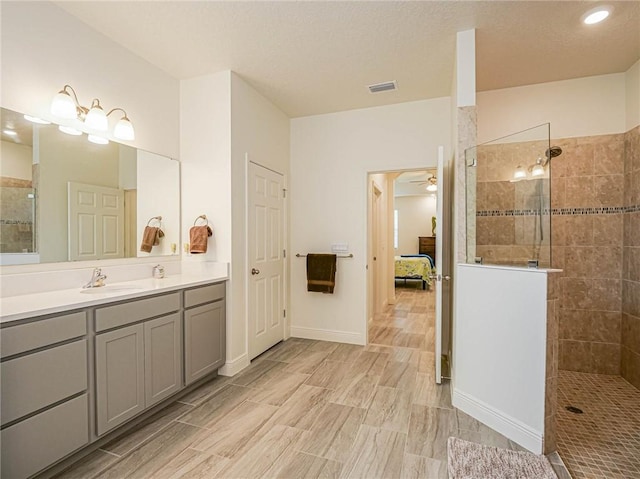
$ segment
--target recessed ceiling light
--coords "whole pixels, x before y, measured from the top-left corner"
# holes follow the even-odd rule
[[[12,130],[5,129],[4,131],[3,129],[3,133],[10,136],[17,136],[17,132],[16,132]]]
[[[610,14],[613,8],[609,6],[600,6],[586,12],[582,17],[583,23],[590,25],[598,23],[606,19]]]

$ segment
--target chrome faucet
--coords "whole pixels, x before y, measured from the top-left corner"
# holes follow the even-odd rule
[[[94,268],[91,279],[88,283],[83,286],[83,289],[100,287],[105,286],[104,280],[108,277],[102,273],[100,268]]]

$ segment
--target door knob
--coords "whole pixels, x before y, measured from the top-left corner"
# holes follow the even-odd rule
[[[256,275],[260,273],[260,271],[258,269],[254,268],[252,268],[251,273],[252,275]]]

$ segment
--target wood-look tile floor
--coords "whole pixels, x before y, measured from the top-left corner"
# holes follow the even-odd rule
[[[447,438],[452,436],[506,448],[520,449],[516,444],[453,407],[448,384],[438,385],[434,382],[433,328],[433,292],[407,288],[398,291],[398,302],[375,318],[370,327],[370,343],[367,347],[292,338],[277,345],[252,362],[249,368],[233,378],[218,377],[168,407],[127,435],[108,444],[77,463],[58,477],[67,478],[296,478],[446,478]]]

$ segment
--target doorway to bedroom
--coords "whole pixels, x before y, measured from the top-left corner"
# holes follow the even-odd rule
[[[427,168],[419,170],[405,170],[368,174],[368,244],[369,248],[368,269],[368,342],[371,346],[411,362],[416,369],[416,373],[428,375],[432,382],[435,378],[435,307],[436,299],[434,281],[436,253],[435,230],[439,220],[437,209],[437,168]]]

